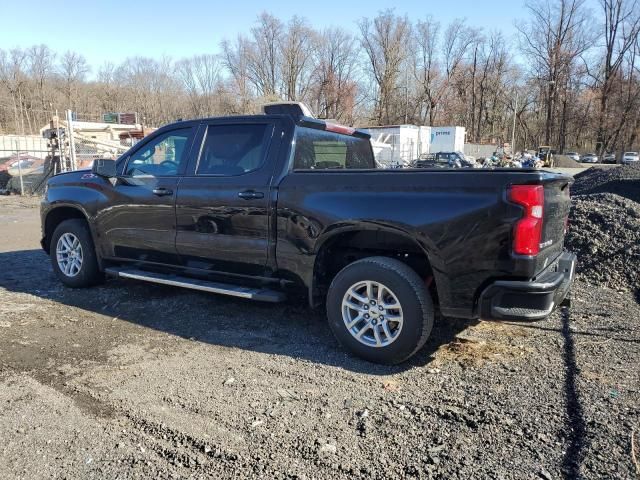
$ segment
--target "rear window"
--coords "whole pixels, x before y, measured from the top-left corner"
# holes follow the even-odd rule
[[[367,169],[376,168],[372,149],[369,139],[304,127],[296,127],[296,139],[294,159],[294,169]]]
[[[273,128],[267,124],[225,124],[223,125],[208,125],[204,144],[198,164],[197,174],[230,176],[243,174],[256,170],[263,165]]]
[[[639,154],[636,152],[625,152],[625,155],[630,156],[636,156]]]

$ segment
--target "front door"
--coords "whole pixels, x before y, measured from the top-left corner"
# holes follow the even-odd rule
[[[167,264],[179,264],[175,244],[176,224],[175,203],[179,180],[186,169],[196,127],[184,127],[161,132],[146,139],[125,159],[126,165],[110,191],[106,192],[108,199],[96,218],[97,231],[101,238],[102,253],[104,257]]]
[[[198,158],[194,156],[187,172],[179,186],[176,206],[177,228],[176,247],[184,266],[216,272],[263,276],[268,261],[271,210],[270,187],[272,172],[280,142],[280,130],[277,121],[266,118],[262,120],[224,120],[212,121],[205,126]]]

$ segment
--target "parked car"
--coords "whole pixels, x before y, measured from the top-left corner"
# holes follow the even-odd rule
[[[576,152],[569,152],[565,153],[566,156],[575,161],[578,162],[580,161],[580,155]]]
[[[12,176],[27,175],[34,173],[34,171],[43,168],[44,160],[40,159],[32,160],[22,160],[14,162],[7,170],[7,173]]]
[[[29,170],[28,173],[23,173],[22,178],[22,182],[20,181],[20,177],[16,175],[10,178],[6,186],[7,193],[20,193],[23,191],[30,194],[36,192],[36,187],[43,185],[44,179],[44,166],[42,164]]]
[[[462,152],[439,152],[425,155],[419,159],[415,160],[410,163],[410,166],[414,168],[472,168],[479,167],[474,157],[465,156]]]
[[[312,308],[325,304],[330,328],[343,346],[367,360],[390,364],[401,362],[415,354],[430,336],[436,307],[443,316],[505,320],[535,320],[547,317],[564,299],[573,280],[576,257],[562,249],[569,210],[571,176],[538,170],[440,169],[376,169],[369,135],[355,129],[314,119],[294,105],[282,104],[260,115],[192,120],[170,124],[149,135],[116,160],[95,160],[93,169],[63,173],[50,178],[41,206],[42,244],[60,281],[70,287],[89,287],[109,275],[269,302],[304,295]]]
[[[24,169],[33,168],[34,163],[41,163],[42,159],[37,157],[22,153],[18,153],[11,156],[0,159],[0,171],[7,171],[13,168],[17,170],[19,168]]]
[[[581,157],[580,161],[583,163],[598,163],[598,156],[594,153],[589,153],[591,154],[586,154]]]
[[[616,157],[615,153],[614,153],[608,152],[610,153],[605,153],[602,158],[602,163],[611,164],[615,164],[616,162]]]
[[[625,164],[630,164],[636,162],[638,162],[640,159],[638,152],[624,152],[622,159],[622,163]]]

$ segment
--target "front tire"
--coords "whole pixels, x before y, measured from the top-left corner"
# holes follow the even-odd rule
[[[372,362],[386,364],[396,364],[404,361],[413,355],[424,345],[432,330],[434,319],[433,301],[423,281],[413,269],[398,260],[386,257],[369,257],[350,264],[338,273],[331,284],[327,298],[327,314],[330,327],[339,342],[356,355]]]
[[[91,286],[103,282],[104,276],[100,271],[90,230],[86,222],[80,219],[70,219],[62,222],[57,226],[51,238],[50,251],[50,258],[54,272],[63,284],[73,288],[79,288]]]

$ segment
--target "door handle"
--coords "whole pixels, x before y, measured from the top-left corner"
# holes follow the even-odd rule
[[[247,190],[247,191],[240,192],[238,193],[238,197],[248,200],[249,199],[260,199],[264,198],[264,193],[251,190]]]
[[[154,188],[152,191],[153,194],[159,196],[164,196],[173,195],[173,190],[162,187],[158,187],[160,188]]]

